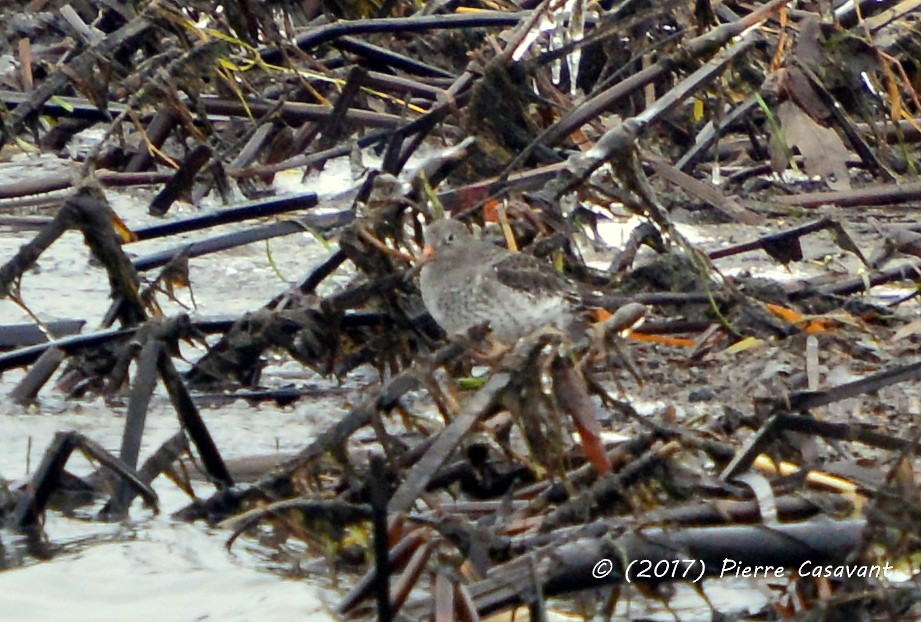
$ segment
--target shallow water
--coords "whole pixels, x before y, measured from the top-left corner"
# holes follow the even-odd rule
[[[140,620],[181,620],[332,619],[323,597],[327,592],[303,580],[290,580],[261,569],[266,562],[239,545],[228,553],[221,544],[227,533],[211,531],[200,526],[177,523],[163,515],[130,525],[104,526],[115,541],[94,543],[48,561],[0,574],[0,601],[3,620]],[[81,524],[82,531],[98,533],[103,527]],[[50,524],[49,535],[56,540],[62,538]]]
[[[154,486],[161,500],[158,516],[135,501],[129,523],[108,524],[78,519],[92,516],[99,506],[79,510],[76,519],[49,511],[45,530],[51,542],[67,551],[46,562],[27,561],[26,567],[0,572],[0,620],[165,620],[249,620],[280,616],[304,619],[307,615],[328,617],[325,600],[331,597],[328,590],[306,581],[285,579],[268,569],[268,552],[243,539],[229,553],[224,546],[229,532],[172,521],[169,516],[190,500],[167,479],[159,477]],[[119,446],[124,413],[122,408],[110,409],[99,399],[57,412],[7,412],[0,416],[0,474],[24,474],[27,462],[34,467],[57,430],[79,430],[114,452]],[[225,457],[293,450],[302,447],[315,431],[317,417],[335,416],[334,407],[320,413],[316,405],[305,402],[288,408],[257,408],[241,402],[219,409],[201,411]],[[178,431],[178,423],[165,395],[152,400],[141,458]],[[87,475],[94,467],[76,453],[67,466],[74,472]],[[211,493],[210,485],[198,483],[195,491],[202,497]],[[16,541],[8,532],[3,537],[8,550]],[[31,439],[31,458],[27,458],[27,439]]]
[[[339,595],[326,585],[287,578],[270,559],[272,552],[245,537],[228,552],[224,546],[228,532],[174,522],[168,517],[189,501],[172,483],[160,477],[154,484],[161,499],[161,514],[155,515],[135,502],[128,524],[107,524],[79,519],[92,516],[93,507],[72,518],[48,512],[46,530],[51,543],[66,550],[49,561],[27,560],[25,566],[0,573],[0,620],[238,620],[329,617],[327,602],[337,603]],[[305,233],[267,242],[254,244],[189,262],[198,315],[234,314],[255,309],[299,279],[329,251]],[[374,382],[370,375],[320,399],[306,399],[284,409],[268,403],[256,406],[241,402],[201,412],[225,458],[296,451],[361,397],[363,382]],[[109,407],[102,400],[66,401],[49,385],[41,395],[39,406],[25,409],[7,402],[0,404],[0,476],[16,480],[34,469],[57,430],[78,430],[117,453],[124,421],[124,406]],[[86,318],[89,332],[108,309],[108,286],[103,269],[91,265],[80,235],[68,234],[43,256],[36,271],[23,278],[23,298],[41,319]],[[179,429],[175,414],[160,388],[150,406],[141,459]],[[709,583],[706,594],[722,610],[757,609],[766,599],[748,584]],[[131,228],[161,221],[144,213],[150,196],[106,191],[112,205]],[[709,609],[691,588],[680,586],[670,605],[686,619],[710,619]],[[307,181],[322,194],[350,186],[348,161],[331,162],[322,176]],[[622,601],[617,614],[672,621],[672,614],[656,603],[635,595],[632,604]],[[298,365],[281,363],[266,375],[266,382],[322,382]],[[0,261],[9,258],[33,233],[0,228]],[[636,222],[625,219],[602,224],[603,236],[614,245],[625,239]],[[28,321],[28,314],[7,300],[0,300],[0,324]],[[128,246],[129,253],[140,255],[178,245],[176,238]],[[753,254],[729,264],[730,269],[754,267],[773,269],[773,265]],[[681,227],[696,242],[720,236],[718,228]],[[7,394],[22,374],[12,371],[0,378],[0,394]],[[67,466],[78,475],[90,473],[94,466],[77,456]],[[277,180],[291,191],[301,191],[300,179],[288,173]],[[185,235],[186,240],[196,240],[235,228],[231,226]],[[197,209],[178,205],[166,219],[199,213]],[[0,531],[0,540],[9,551],[17,541],[11,533]],[[209,496],[209,486],[198,484],[198,495]],[[183,303],[192,303],[187,291],[178,290]],[[199,354],[189,349],[184,354],[193,361]],[[610,259],[596,257],[600,268]],[[758,235],[749,227],[746,239]],[[176,304],[166,314],[182,311]],[[273,261],[284,277],[274,273]]]
[[[26,566],[0,573],[0,620],[187,620],[326,619],[331,591],[306,581],[286,579],[269,570],[268,552],[239,541],[230,553],[223,547],[229,533],[172,521],[169,516],[190,501],[171,482],[161,477],[153,484],[160,497],[161,511],[158,516],[134,503],[129,524],[107,524],[78,519],[99,508],[80,510],[76,519],[48,511],[46,532],[51,543],[66,550],[48,562],[26,557]],[[236,314],[256,309],[308,272],[328,251],[306,233],[241,247],[189,262],[197,308],[192,315]],[[124,422],[124,406],[107,406],[103,400],[67,401],[48,384],[37,406],[23,408],[7,402],[0,403],[0,476],[16,480],[36,467],[56,431],[78,430],[117,454]],[[342,391],[342,399],[305,400],[289,407],[255,406],[241,402],[201,412],[225,458],[299,450],[312,438],[317,427],[341,415],[348,392]],[[80,234],[69,233],[55,243],[22,282],[23,301],[44,321],[66,318],[87,318],[86,331],[91,331],[109,306],[108,285],[104,270],[91,264]],[[162,389],[158,388],[149,411],[140,460],[180,429],[176,416]],[[131,228],[157,222],[145,212],[150,195],[107,192],[111,205]],[[0,228],[0,259],[7,260],[35,232]],[[29,315],[9,300],[0,300],[0,324],[29,322]],[[179,244],[176,238],[126,246],[129,253],[140,256]],[[91,473],[94,466],[75,453],[67,468],[80,475]],[[0,378],[0,394],[7,394],[23,374],[14,370]],[[185,235],[185,241],[205,238],[242,225],[233,225]],[[199,213],[198,209],[177,204],[167,220]],[[8,551],[16,547],[17,537],[0,530],[0,540]],[[191,306],[189,291],[178,290],[179,299]],[[196,492],[205,498],[213,490],[201,483]],[[193,360],[201,354],[188,348],[183,354]],[[334,176],[343,174],[341,164],[330,167]],[[300,379],[313,379],[298,366]],[[181,312],[176,304],[166,314]],[[285,278],[275,274],[273,261]]]

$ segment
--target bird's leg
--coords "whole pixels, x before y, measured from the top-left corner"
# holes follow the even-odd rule
[[[469,350],[479,362],[494,367],[499,364],[502,360],[511,350],[511,346],[495,338],[491,333],[474,342],[468,340],[465,344]]]
[[[481,362],[492,367],[500,362],[505,355],[511,350],[510,346],[497,339],[489,330],[488,320],[472,327],[464,333],[450,336]]]
[[[484,351],[478,348],[474,350],[474,354],[490,367],[494,367],[499,364],[508,352],[511,351],[511,347],[490,335],[486,340],[490,348]]]

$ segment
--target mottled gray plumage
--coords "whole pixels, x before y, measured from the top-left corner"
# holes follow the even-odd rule
[[[575,285],[555,272],[550,266],[528,254],[512,252],[476,238],[458,221],[443,219],[428,226],[424,231],[425,244],[435,253],[421,269],[420,286],[424,303],[436,322],[450,335],[464,333],[470,328],[488,321],[493,332],[500,340],[511,343],[541,326],[553,325],[567,333],[572,338],[578,338],[583,327],[579,292]]]

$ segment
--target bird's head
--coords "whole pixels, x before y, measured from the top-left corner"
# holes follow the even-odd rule
[[[450,219],[442,219],[434,222],[426,227],[423,234],[425,247],[419,258],[419,263],[423,264],[431,262],[440,254],[450,253],[451,249],[458,247],[462,240],[471,236],[468,230],[461,222]]]

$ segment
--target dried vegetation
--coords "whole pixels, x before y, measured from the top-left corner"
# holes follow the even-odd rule
[[[540,619],[550,598],[597,587],[596,599],[561,601],[585,614],[612,610],[632,561],[696,560],[691,571],[713,576],[727,557],[747,566],[864,565],[888,561],[911,574],[919,540],[917,381],[921,375],[916,294],[921,233],[913,212],[919,201],[921,44],[918,2],[646,2],[332,2],[19,2],[0,6],[0,53],[15,60],[0,77],[4,153],[26,148],[57,152],[87,127],[105,128],[105,137],[75,160],[74,176],[41,175],[0,187],[0,209],[53,205],[54,215],[0,270],[0,294],[17,301],[21,279],[64,231],[78,229],[109,276],[113,304],[98,329],[65,337],[75,326],[46,326],[56,340],[9,328],[0,368],[29,367],[11,398],[30,403],[59,369],[58,392],[128,398],[124,440],[117,456],[81,434],[61,432],[28,482],[0,482],[0,517],[42,551],[42,516],[63,492],[72,504],[105,501],[100,518],[125,518],[136,496],[155,506],[151,480],[165,472],[190,493],[189,470],[202,470],[217,488],[209,498],[196,498],[175,517],[224,524],[236,536],[263,531],[307,542],[315,571],[367,572],[339,607],[350,616],[471,619],[523,605]],[[587,349],[545,328],[488,357],[488,327],[448,341],[424,311],[413,274],[423,224],[443,212],[499,235],[553,263],[584,287],[593,306],[613,314]],[[333,380],[370,364],[382,378],[349,413],[291,457],[243,485],[209,433],[196,404],[217,387],[256,400],[311,400],[311,390],[264,391],[264,361],[280,352]],[[294,286],[243,317],[209,321],[173,312],[174,287],[195,286],[188,258],[306,228],[335,242],[331,254]],[[914,581],[788,576],[762,614],[768,619],[916,619],[920,594]],[[313,167],[370,147],[384,155],[381,169],[367,172],[350,205],[322,205],[314,195],[272,196],[272,177],[285,169]],[[151,213],[166,214],[177,199],[232,198],[234,186],[252,201],[207,215],[131,232],[105,201],[107,187],[155,184]],[[757,252],[786,267],[825,255],[831,266],[820,277],[782,280],[723,274],[726,258]],[[158,381],[168,393],[180,421],[177,435],[140,463],[145,416]],[[126,243],[258,218],[236,232],[129,260]],[[622,248],[609,248],[597,228],[631,215],[642,221]],[[723,223],[730,236],[700,246],[682,236],[680,223]],[[671,571],[641,581],[643,597],[668,602],[667,582],[685,578]],[[76,478],[65,466],[74,449],[99,461],[99,472]],[[352,265],[355,276],[347,286],[323,289],[330,275]],[[205,350],[190,366],[178,357],[190,342]],[[909,284],[899,299],[878,294],[881,285]],[[14,565],[24,552],[0,550],[0,564]],[[405,166],[422,145],[428,154],[416,169]],[[591,572],[603,557],[613,564],[604,578]]]

